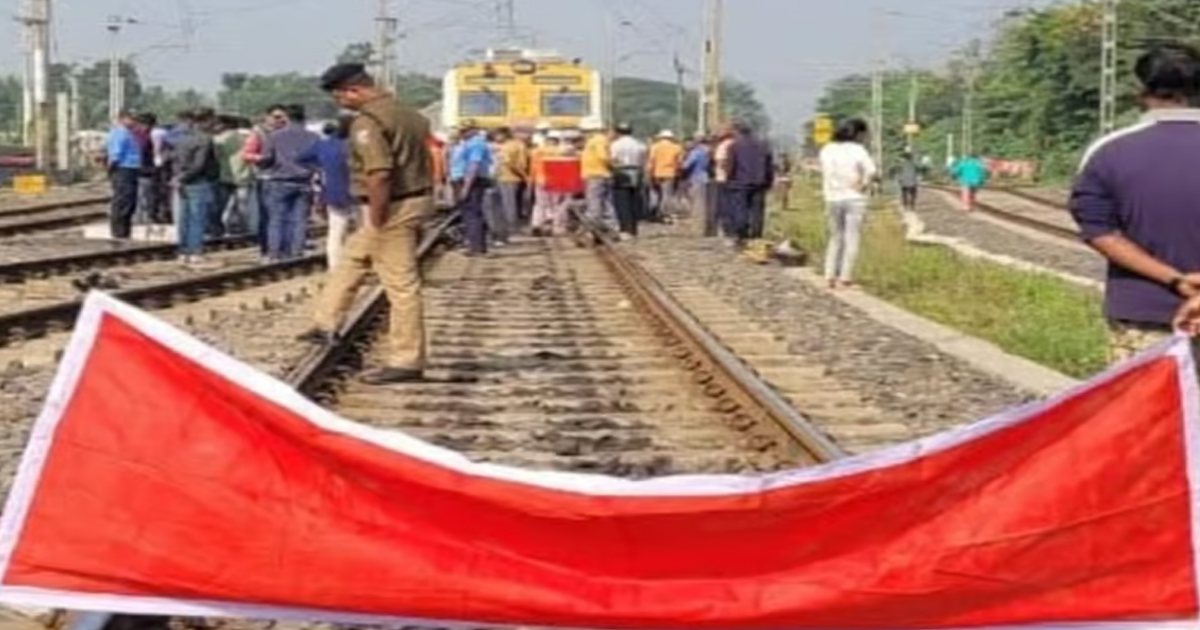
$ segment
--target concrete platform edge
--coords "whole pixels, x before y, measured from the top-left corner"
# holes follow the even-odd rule
[[[1077,385],[1080,381],[1029,360],[1008,353],[993,344],[932,321],[858,290],[845,291],[829,291],[830,295],[862,312],[873,320],[934,345],[938,350],[965,362],[982,371],[1039,396],[1053,395]],[[824,279],[809,269],[793,268],[785,271],[786,274],[827,291]]]

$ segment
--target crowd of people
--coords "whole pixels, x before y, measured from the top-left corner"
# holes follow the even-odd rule
[[[535,236],[565,234],[570,228],[570,206],[578,203],[587,219],[610,230],[623,240],[637,237],[639,225],[646,222],[672,222],[688,214],[706,217],[737,244],[762,236],[765,199],[775,179],[776,165],[769,146],[746,125],[735,124],[719,130],[712,136],[699,135],[682,142],[668,129],[645,141],[638,138],[632,126],[620,123],[607,130],[596,119],[587,119],[578,132],[551,129],[548,125],[482,130],[470,120],[451,130],[443,142],[441,159],[447,166],[446,199],[460,205],[463,215],[468,256],[485,255],[492,247],[503,247],[520,230]],[[578,187],[555,180],[551,165],[566,158],[578,164]]]
[[[747,125],[733,124],[682,142],[668,129],[643,142],[626,123],[606,130],[596,120],[587,120],[580,131],[555,130],[546,125],[482,130],[469,121],[445,134],[431,134],[428,144],[437,200],[462,209],[467,255],[483,255],[523,232],[536,236],[562,235],[570,229],[571,204],[578,204],[588,219],[608,228],[623,239],[636,237],[641,222],[671,222],[694,213],[737,245],[762,237],[765,200],[781,166],[767,145]],[[327,124],[321,136],[307,129],[302,105],[272,105],[258,122],[201,108],[177,114],[174,124],[161,126],[153,113],[123,112],[108,137],[106,151],[113,191],[110,231],[113,239],[130,239],[134,224],[176,225],[183,262],[202,266],[205,239],[236,236],[257,238],[265,263],[301,256],[313,216],[328,224],[327,253],[332,267],[355,223],[356,203],[349,192],[349,115]],[[547,165],[563,158],[577,161],[580,190],[554,188]]]
[[[258,122],[232,115],[219,115],[209,108],[180,112],[172,125],[160,125],[154,113],[122,112],[106,143],[106,155],[113,192],[109,226],[112,239],[130,240],[135,224],[176,226],[181,258],[188,265],[204,265],[205,242],[210,238],[243,237],[257,240],[264,263],[293,259],[304,254],[314,208],[328,216],[332,264],[346,233],[346,220],[353,204],[349,198],[345,148],[348,119],[330,123],[324,128],[324,137],[307,129],[303,106],[279,104],[267,108]]]

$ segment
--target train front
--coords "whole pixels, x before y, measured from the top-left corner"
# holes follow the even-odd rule
[[[567,131],[578,131],[584,118],[599,118],[602,113],[602,80],[599,72],[585,65],[578,59],[567,58],[554,52],[519,49],[488,50],[483,59],[459,64],[445,75],[443,90],[442,125],[447,128],[458,127],[466,119],[484,128],[491,129],[504,126],[524,126],[548,125],[552,128]]]

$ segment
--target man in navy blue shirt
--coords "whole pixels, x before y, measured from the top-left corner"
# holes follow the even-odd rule
[[[727,171],[725,186],[730,204],[726,232],[740,243],[750,240],[762,238],[764,229],[766,196],[774,182],[775,170],[773,153],[769,145],[757,136],[748,124],[739,122],[733,125],[734,141],[729,145]]]
[[[107,159],[112,188],[112,197],[110,215],[110,235],[113,239],[124,240],[130,238],[132,229],[132,221],[138,205],[139,180],[143,164],[143,152],[134,133],[137,123],[132,113],[125,111],[120,113],[117,123],[109,132],[106,144]]]
[[[267,257],[273,261],[298,258],[302,255],[308,229],[308,220],[312,202],[312,171],[297,162],[297,158],[319,141],[320,137],[306,129],[304,108],[298,104],[285,107],[287,124],[267,135],[258,165],[264,182],[264,194],[267,212]]]
[[[351,119],[343,118],[337,122],[327,124],[323,130],[325,137],[300,154],[297,160],[299,164],[319,172],[321,186],[320,192],[328,221],[327,243],[326,250],[328,266],[331,270],[337,263],[346,239],[352,229],[357,206],[350,192],[349,150],[347,144]]]
[[[1071,196],[1071,210],[1087,243],[1109,260],[1104,310],[1110,326],[1110,361],[1117,363],[1171,334],[1173,317],[1185,299],[1200,296],[1200,182],[1197,171],[1200,160],[1200,110],[1192,106],[1200,95],[1200,52],[1185,46],[1175,45],[1154,48],[1137,59],[1134,70],[1142,86],[1141,101],[1146,113],[1138,123],[1104,136],[1090,147],[1084,156]]]

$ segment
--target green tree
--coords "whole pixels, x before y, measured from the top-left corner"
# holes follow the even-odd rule
[[[366,42],[358,42],[347,45],[336,58],[336,63],[351,63],[370,64],[375,55],[373,44]]]
[[[1099,134],[1101,11],[1096,1],[1010,11],[998,21],[987,48],[979,51],[976,88],[974,142],[977,151],[992,157],[1040,160],[1043,175],[1053,178],[1070,176],[1081,152]],[[1137,116],[1136,85],[1131,73],[1135,58],[1156,42],[1177,41],[1200,45],[1200,3],[1193,0],[1125,0],[1120,4],[1118,67],[1118,122],[1127,123]],[[958,133],[961,128],[969,56],[965,50],[955,54],[943,67],[923,71],[919,115],[925,127],[917,146],[933,152],[949,133]],[[869,82],[862,77],[843,77],[829,84],[817,104],[819,110],[836,115],[865,115],[869,109]],[[884,76],[886,150],[898,147],[896,131],[906,119],[906,79],[901,73]]]
[[[617,121],[632,124],[638,135],[648,135],[664,129],[671,129],[678,135],[688,135],[695,130],[698,116],[698,98],[695,90],[684,90],[683,111],[684,129],[678,129],[679,105],[677,87],[674,83],[633,77],[618,77],[613,81],[614,113]],[[729,118],[742,120],[765,132],[769,127],[769,118],[751,85],[735,80],[729,80],[722,85],[722,96],[723,108]]]

